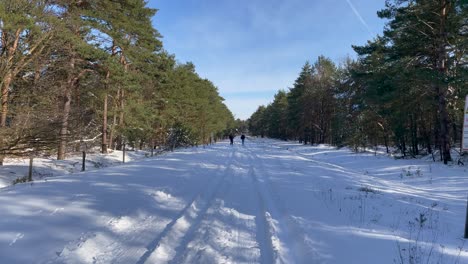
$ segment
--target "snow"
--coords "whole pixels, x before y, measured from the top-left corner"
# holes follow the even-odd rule
[[[33,158],[33,179],[42,179],[42,178],[79,172],[82,170],[82,153],[77,153],[72,155],[65,160],[58,160],[50,158]],[[0,188],[7,186],[12,184],[14,180],[27,176],[29,169],[29,159],[19,158],[7,158],[4,162],[4,166],[0,166]],[[122,164],[123,156],[123,151],[113,150],[107,154],[93,153],[86,156],[86,170],[93,170],[106,167],[118,165]],[[126,151],[126,162],[129,162],[142,159],[150,155],[150,153],[145,151]]]
[[[70,165],[77,161],[66,161],[67,169],[59,170],[56,162],[38,160],[35,164],[47,171],[54,170],[54,177],[37,178],[33,183],[18,184],[0,189],[0,258],[2,263],[310,263],[468,263],[468,247],[463,239],[467,200],[468,173],[465,167],[449,166],[425,160],[397,160],[379,153],[354,153],[346,148],[337,149],[326,145],[310,146],[266,139],[247,140],[245,146],[223,142],[209,147],[179,150],[166,155],[132,161],[123,165],[58,176],[62,172],[72,172]],[[14,176],[23,173],[18,159],[0,170]],[[116,153],[115,164],[122,158]]]

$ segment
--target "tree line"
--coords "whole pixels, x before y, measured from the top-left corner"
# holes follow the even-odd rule
[[[233,116],[226,106],[213,83],[198,76],[192,63],[178,64],[175,57],[163,49],[160,33],[153,27],[151,21],[157,10],[146,7],[145,0],[8,0],[0,2],[0,87],[1,95],[0,130],[0,164],[7,155],[28,155],[32,152],[56,153],[58,159],[65,159],[67,152],[79,149],[80,145],[98,146],[104,154],[110,149],[121,149],[126,143],[138,148],[170,145],[174,147],[181,145],[205,144],[216,137],[221,137],[234,122]]]
[[[340,146],[348,145],[356,149],[385,145],[388,153],[390,147],[396,147],[403,156],[415,157],[422,154],[439,153],[441,159],[446,163],[452,160],[450,149],[461,142],[464,113],[464,99],[468,92],[468,2],[459,0],[388,0],[384,9],[377,13],[379,17],[388,20],[382,35],[368,41],[366,45],[352,47],[357,54],[357,60],[348,59],[338,65],[325,56],[320,56],[312,65],[308,62],[304,65],[293,86],[287,91],[279,90],[271,104],[259,107],[249,120],[249,130],[255,135],[265,136],[287,140],[298,140],[306,144],[316,144],[325,143]]]

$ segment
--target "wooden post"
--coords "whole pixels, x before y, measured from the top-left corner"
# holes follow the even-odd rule
[[[33,165],[33,156],[30,156],[29,166],[28,177],[28,181],[31,181],[29,182],[33,181],[32,177]]]
[[[82,171],[85,171],[86,167],[85,160],[86,162],[86,152],[84,151],[82,151]]]
[[[465,231],[464,238],[467,239],[468,239],[468,201],[467,204],[467,211],[466,216],[465,227]]]
[[[4,164],[4,160],[6,156],[6,151],[3,151],[0,155],[0,166],[3,166]]]
[[[123,163],[125,163],[126,148],[125,142],[122,146],[123,148]]]

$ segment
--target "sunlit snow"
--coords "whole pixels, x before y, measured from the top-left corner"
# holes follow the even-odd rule
[[[233,146],[223,142],[211,146],[177,150],[172,153],[81,173],[58,176],[60,171],[52,161],[42,160],[44,174],[49,173],[45,166],[54,171],[53,177],[44,177],[31,183],[6,186],[0,189],[0,263],[269,263],[468,263],[468,246],[463,238],[467,200],[468,172],[464,166],[447,166],[427,160],[396,160],[380,152],[353,153],[347,148],[338,149],[328,146],[304,146],[296,143],[252,138],[243,147],[238,142]],[[22,161],[10,160],[0,173],[9,170],[19,174],[24,170]],[[3,179],[9,179],[11,175],[2,175]]]

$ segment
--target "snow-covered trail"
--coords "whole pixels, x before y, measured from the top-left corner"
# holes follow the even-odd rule
[[[83,173],[13,186],[0,190],[0,263],[242,263],[409,263],[410,258],[415,257],[422,263],[468,263],[468,254],[458,234],[462,234],[464,209],[463,187],[455,188],[460,184],[467,184],[468,180],[459,180],[456,184],[448,181],[447,192],[440,191],[434,200],[431,191],[438,188],[432,183],[438,181],[437,175],[430,176],[430,183],[416,187],[400,179],[397,175],[389,176],[388,172],[399,164],[387,158],[380,166],[387,174],[383,177],[367,174],[367,166],[377,172],[377,158],[370,155],[351,162],[342,158],[343,150],[327,149],[324,157],[320,148],[307,152],[298,145],[266,140],[247,141],[246,146],[237,145],[231,146],[224,142],[205,148],[182,150],[163,156],[103,170]],[[409,223],[425,212],[426,221],[418,227]],[[414,233],[422,234],[415,239]],[[456,170],[460,175],[466,172]]]
[[[212,149],[199,149],[183,151],[157,159],[148,160],[114,168],[62,177],[52,178],[32,184],[17,185],[3,189],[0,193],[0,244],[0,258],[2,263],[136,263],[155,242],[155,238],[167,229],[199,196],[204,194],[207,187],[218,181],[220,171],[233,153],[231,149],[225,147],[223,151]],[[24,255],[26,248],[29,253]]]
[[[260,241],[256,239],[257,230],[264,230],[265,223],[257,224],[255,215],[261,213],[257,204],[252,184],[251,173],[249,168],[251,164],[245,153],[233,148],[233,152],[225,169],[217,173],[219,178],[215,185],[205,187],[203,197],[184,214],[164,237],[161,242],[144,263],[219,263],[228,262],[232,263],[249,262],[257,262],[264,258],[266,263],[271,263],[271,246],[268,246],[267,236],[261,236]]]

